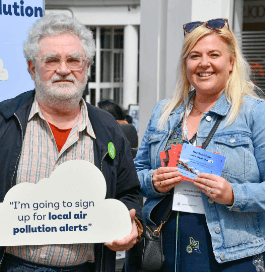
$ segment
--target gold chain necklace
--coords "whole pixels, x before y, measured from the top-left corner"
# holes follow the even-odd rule
[[[200,111],[195,105],[195,103],[193,103],[193,105],[194,109],[198,112],[196,113],[202,114],[204,113]]]

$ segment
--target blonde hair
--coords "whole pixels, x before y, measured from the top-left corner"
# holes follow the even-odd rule
[[[197,42],[200,39],[215,32],[221,37],[228,47],[229,54],[233,61],[233,69],[225,86],[225,94],[227,99],[231,106],[226,124],[227,125],[231,124],[236,118],[239,112],[241,104],[243,103],[243,96],[246,95],[257,97],[256,93],[254,91],[255,84],[250,81],[250,68],[248,64],[244,59],[235,37],[231,30],[229,30],[226,26],[218,30],[211,30],[203,25],[198,27],[185,37],[178,69],[178,77],[175,92],[173,98],[167,103],[163,109],[163,112],[158,124],[158,128],[162,129],[166,123],[171,112],[176,108],[181,105],[183,101],[187,106],[188,102],[188,98],[192,87],[187,78],[186,71],[186,60],[190,52]]]

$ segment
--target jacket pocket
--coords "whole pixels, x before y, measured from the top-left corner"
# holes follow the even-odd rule
[[[226,158],[222,174],[226,174],[224,175],[237,178],[242,177],[248,173],[251,169],[251,162],[250,149],[251,139],[247,135],[243,135],[239,133],[229,134],[220,136],[215,138],[214,141],[217,148],[217,152],[226,157]]]
[[[149,140],[149,144],[156,143],[156,142],[160,142],[162,138],[162,137],[165,135],[161,133],[157,133],[157,131],[153,131],[153,134],[149,135],[148,142]]]
[[[241,212],[243,213],[235,212],[228,212],[224,209],[220,212],[219,208],[220,216],[220,223],[222,231],[223,239],[223,244],[225,248],[230,248],[235,246],[239,246],[245,244],[253,243],[257,242],[257,240],[261,238],[260,231],[260,227],[258,223],[258,213],[248,212],[250,213]],[[213,233],[216,237],[220,234]]]

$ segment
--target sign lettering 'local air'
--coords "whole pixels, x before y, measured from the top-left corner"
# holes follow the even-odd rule
[[[49,178],[43,179],[36,184],[27,182],[18,184],[11,188],[6,195],[3,203],[0,203],[0,216],[1,220],[0,229],[0,246],[29,245],[56,244],[87,243],[97,243],[110,242],[116,239],[121,239],[130,234],[132,228],[129,212],[126,206],[120,201],[113,199],[105,199],[106,193],[106,184],[104,176],[98,168],[89,162],[80,160],[66,162],[57,167]]]
[[[34,88],[34,84],[27,70],[27,62],[23,55],[23,43],[26,39],[29,28],[35,21],[44,15],[45,0],[22,0],[18,1],[10,0],[0,0],[0,44],[0,102],[6,99],[14,97],[23,92],[30,90]]]

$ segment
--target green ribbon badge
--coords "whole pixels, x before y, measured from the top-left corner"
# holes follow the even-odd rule
[[[116,150],[114,144],[111,142],[109,142],[108,145],[108,151],[109,155],[113,160],[115,158],[116,154]]]

